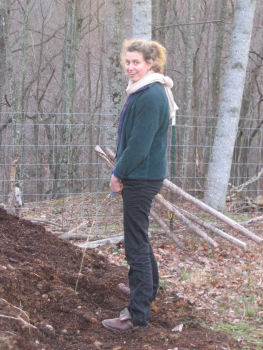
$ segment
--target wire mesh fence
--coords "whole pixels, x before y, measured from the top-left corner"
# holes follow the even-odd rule
[[[50,207],[51,201],[58,203],[55,210],[66,205],[68,198],[89,198],[94,205],[109,193],[108,185],[111,172],[101,160],[97,158],[94,149],[96,145],[106,146],[115,151],[117,142],[117,116],[92,116],[84,114],[75,114],[71,116],[58,114],[50,115],[26,115],[18,122],[14,123],[9,115],[2,115],[0,125],[0,203],[7,203],[12,181],[12,169],[15,159],[19,159],[15,171],[15,184],[21,189],[24,207],[38,208],[45,206]],[[169,137],[168,157],[169,167],[169,179],[195,196],[202,198],[204,190],[209,160],[216,128],[216,118],[199,116],[178,116],[175,129],[171,126]],[[229,188],[229,197],[243,209],[248,201],[252,202],[262,194],[263,188],[263,181],[260,175],[260,171],[263,167],[263,137],[261,124],[259,120],[241,119],[234,153]],[[87,216],[87,212],[83,204],[83,213],[79,213],[80,216]]]

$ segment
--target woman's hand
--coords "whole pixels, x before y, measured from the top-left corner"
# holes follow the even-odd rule
[[[120,180],[112,174],[110,182],[110,187],[111,191],[116,193],[121,192],[123,188],[123,184],[122,184],[121,180]]]

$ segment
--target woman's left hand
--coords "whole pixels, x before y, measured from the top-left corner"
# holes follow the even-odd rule
[[[110,182],[110,187],[111,191],[116,193],[121,192],[123,188],[123,184],[122,184],[121,180],[120,180],[112,174]]]

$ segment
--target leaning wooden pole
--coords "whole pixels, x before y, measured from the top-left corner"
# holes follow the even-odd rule
[[[168,189],[174,193],[182,197],[186,200],[196,205],[203,210],[216,217],[236,230],[240,232],[249,238],[253,240],[258,243],[263,243],[263,239],[253,233],[235,221],[214,209],[203,202],[192,196],[173,183],[167,179],[165,179],[163,185]]]
[[[155,196],[155,200],[165,207],[174,214],[176,218],[183,222],[192,232],[200,236],[201,238],[214,247],[217,247],[218,245],[217,243],[202,230],[188,219],[168,201],[163,198],[160,194],[159,194]]]
[[[184,244],[179,240],[173,232],[171,232],[168,226],[158,215],[154,210],[155,209],[151,209],[150,214],[151,217],[163,228],[166,233],[176,244],[180,249],[184,250],[185,248]]]
[[[207,205],[203,202],[192,196],[173,183],[167,179],[165,179],[163,185],[165,188],[182,197],[186,200],[190,202],[206,212],[214,216],[223,222],[227,224],[239,232],[243,234],[257,243],[263,243],[263,239],[258,236],[233,220],[229,218],[220,212]],[[166,201],[169,204],[160,203],[164,205],[167,209],[170,204],[172,206],[170,210],[175,214],[175,216],[185,223],[188,227],[192,226],[192,229],[196,234],[198,230],[200,230],[197,226],[192,224],[191,220],[195,222],[204,227],[206,226],[203,221],[198,223],[196,217],[191,214],[187,212],[183,214],[181,209],[177,208],[172,204],[170,202]],[[113,163],[115,156],[114,152],[109,148],[107,147],[103,150],[100,146],[96,146],[95,149],[96,153],[103,159],[112,170],[113,166]],[[223,231],[218,229],[208,224],[210,227],[205,227],[211,230],[211,226],[213,232],[221,236],[235,244],[245,249],[246,249],[246,244],[243,242],[227,234]],[[208,241],[211,240],[209,243],[213,245],[217,243],[214,241],[201,230],[201,233],[197,233],[201,236],[203,235],[203,239],[207,240],[206,238],[208,237]]]
[[[114,161],[115,157],[115,153],[108,147],[105,147],[104,152],[105,150],[105,154],[112,160],[110,161]]]
[[[187,211],[180,208],[180,210],[186,217],[194,222],[199,225],[207,229],[215,234],[220,236],[238,246],[244,249],[246,249],[246,243],[232,236],[208,223],[202,220],[196,216],[191,213],[187,212]]]

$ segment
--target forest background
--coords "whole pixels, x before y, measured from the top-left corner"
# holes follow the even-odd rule
[[[193,1],[163,0],[142,1],[114,0],[93,1],[89,0],[2,0],[0,6],[0,163],[0,202],[6,202],[10,189],[10,170],[14,160],[19,159],[16,171],[16,183],[22,190],[24,202],[38,202],[76,194],[108,192],[109,172],[97,158],[93,148],[97,144],[115,149],[119,116],[125,97],[125,88],[127,81],[120,65],[119,55],[123,40],[135,35],[151,37],[166,46],[168,59],[165,73],[174,80],[173,92],[179,108],[176,127],[172,126],[169,138],[169,152],[170,180],[194,195],[203,198],[210,159],[216,134],[222,93],[235,27],[235,15],[242,6],[253,9],[251,42],[249,48],[243,97],[236,130],[229,129],[229,138],[234,136],[235,146],[230,156],[231,170],[229,178],[226,198],[239,202],[238,206],[243,208],[247,201],[255,200],[262,192],[261,172],[263,160],[262,113],[263,91],[262,79],[263,62],[262,15],[263,5],[262,1],[206,0]],[[227,171],[223,168],[215,173],[218,178]],[[247,17],[248,12],[244,12],[244,22]],[[256,177],[258,181],[249,181]]]

